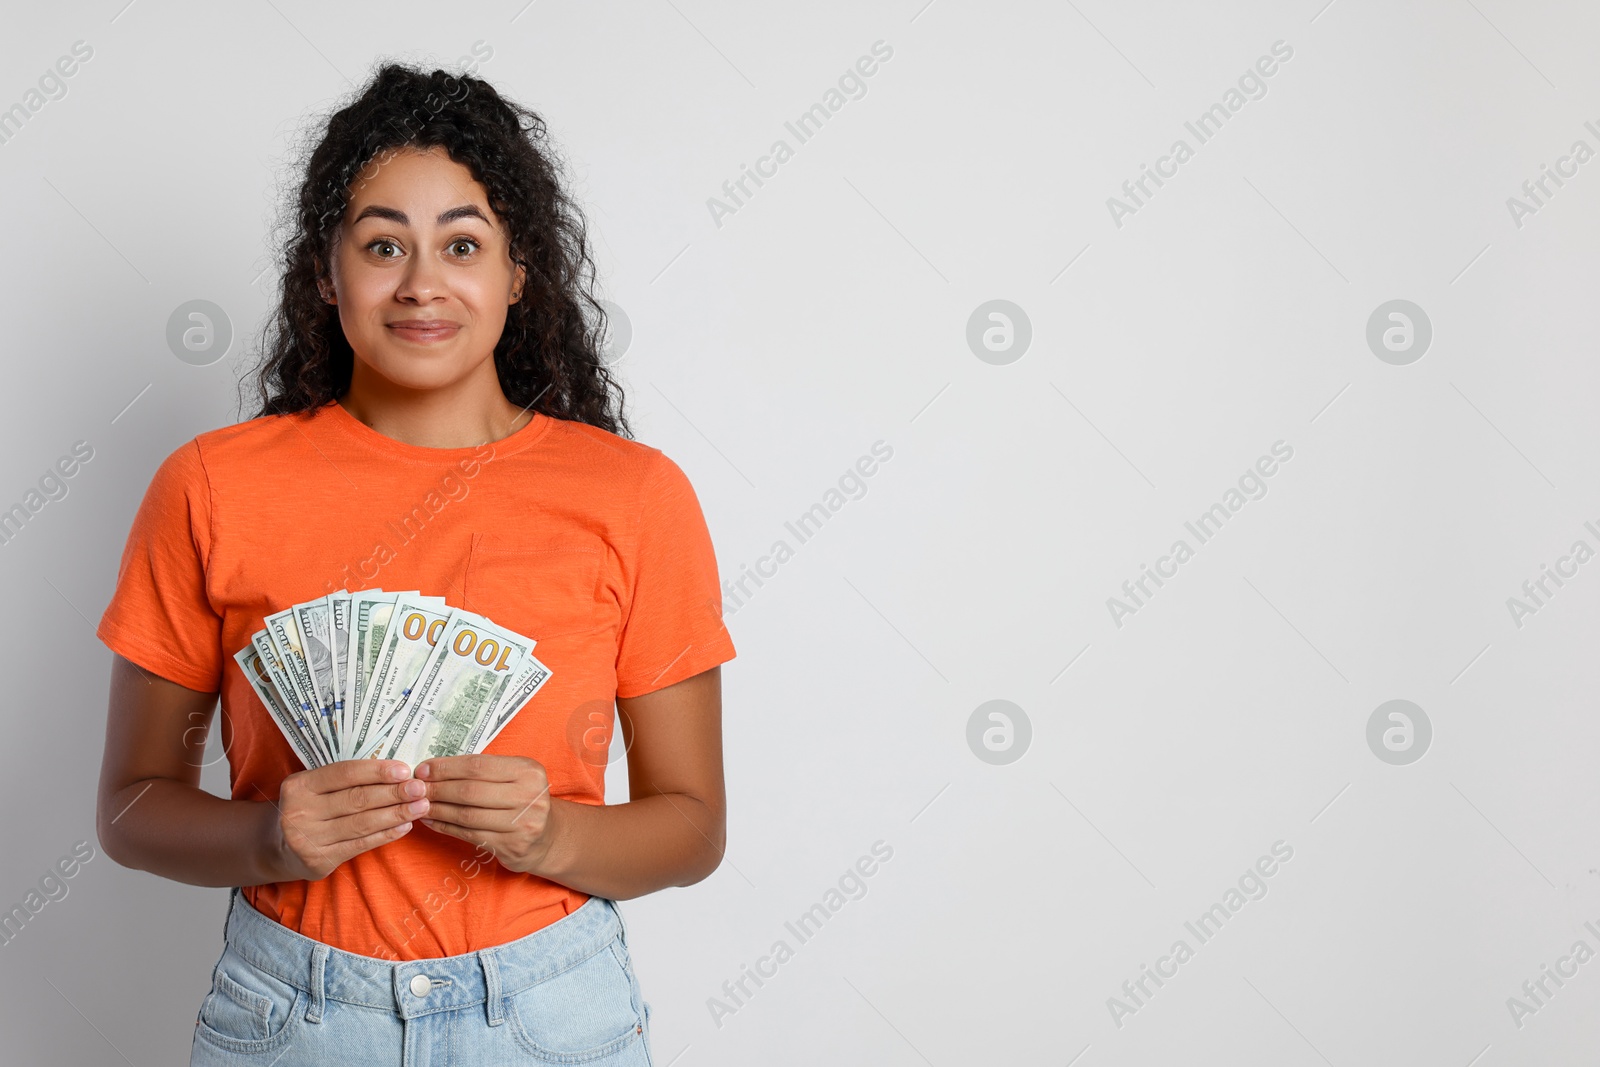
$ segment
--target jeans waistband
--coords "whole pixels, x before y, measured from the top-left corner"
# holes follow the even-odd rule
[[[390,1010],[404,1019],[486,1003],[490,1025],[501,1022],[504,999],[586,960],[626,934],[620,910],[609,898],[592,896],[574,912],[522,938],[466,954],[438,958],[396,962],[347,952],[299,934],[256,910],[237,887],[233,889],[224,935],[229,948],[254,966],[311,994],[307,1019],[320,1020],[325,999]]]

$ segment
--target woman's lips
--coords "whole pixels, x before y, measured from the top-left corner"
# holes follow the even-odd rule
[[[399,337],[419,343],[427,343],[447,339],[453,336],[460,328],[459,324],[438,320],[410,321],[388,323],[388,327]]]

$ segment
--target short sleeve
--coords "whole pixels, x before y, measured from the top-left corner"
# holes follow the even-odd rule
[[[169,455],[154,474],[134,518],[119,565],[115,589],[96,630],[97,637],[113,651],[157,675],[199,692],[219,692],[222,672],[222,620],[211,606],[206,587],[206,568],[211,538],[210,490],[197,441],[192,440]]]
[[[732,659],[737,654],[721,615],[721,595],[713,546],[698,499],[686,475],[670,458],[657,451],[641,492],[638,533],[631,568],[631,593],[618,644],[616,671],[618,697],[629,698],[664,688]]]

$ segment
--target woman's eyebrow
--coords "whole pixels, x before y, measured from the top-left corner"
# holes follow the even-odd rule
[[[403,225],[409,225],[410,221],[406,213],[397,209],[379,205],[368,205],[352,221],[352,225],[368,217],[382,218]],[[488,220],[476,205],[464,204],[447,210],[438,215],[436,221],[441,226],[462,218],[475,217],[488,224]]]

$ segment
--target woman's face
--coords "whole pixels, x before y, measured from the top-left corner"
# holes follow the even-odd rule
[[[466,167],[450,159],[442,147],[424,151],[409,147],[381,155],[357,177],[332,251],[331,290],[324,284],[324,298],[338,306],[341,325],[358,362],[396,386],[430,391],[461,381],[488,365],[505,324],[508,306],[519,296],[525,272],[510,261],[508,238],[488,204],[486,191]]]

